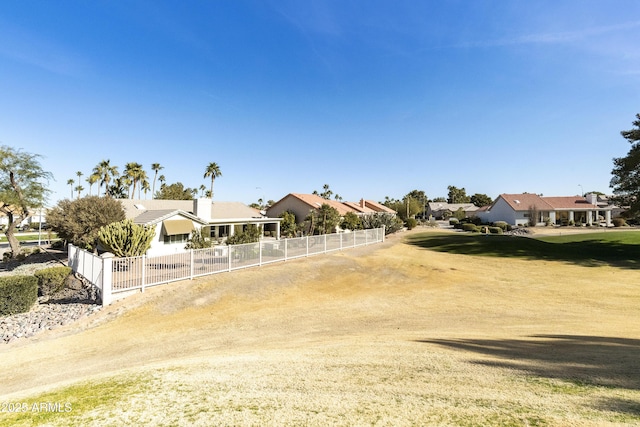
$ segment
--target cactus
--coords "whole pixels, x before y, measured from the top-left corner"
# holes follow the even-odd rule
[[[135,224],[130,218],[123,221],[117,222],[101,227],[98,234],[98,238],[101,245],[108,251],[119,257],[139,256],[144,254],[150,248],[152,239],[155,235],[155,227]]]

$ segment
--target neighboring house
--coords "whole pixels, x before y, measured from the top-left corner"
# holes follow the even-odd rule
[[[290,193],[272,205],[266,210],[269,217],[278,217],[283,213],[288,211],[294,214],[298,224],[303,223],[310,213],[320,208],[324,203],[336,209],[341,217],[350,212],[361,215],[373,214],[381,212],[395,215],[396,212],[385,206],[369,200],[361,199],[359,203],[351,202],[344,202],[326,199],[314,194],[310,194]]]
[[[280,238],[280,218],[270,218],[263,215],[257,210],[249,207],[239,202],[212,202],[211,199],[201,198],[193,200],[143,200],[121,199],[120,201],[125,211],[125,216],[140,224],[155,225],[157,229],[155,242],[157,246],[152,247],[154,254],[159,253],[175,252],[183,249],[189,236],[191,230],[206,227],[211,238],[221,240],[238,232],[244,230],[247,225],[252,224],[263,228],[264,233]],[[193,227],[186,233],[189,221]],[[159,245],[164,245],[162,250]],[[169,225],[165,226],[168,221]]]
[[[435,202],[428,202],[427,215],[436,219],[442,220],[443,219],[447,219],[459,210],[462,209],[466,217],[470,217],[476,214],[479,208],[472,203],[457,203]]]
[[[537,226],[548,222],[555,225],[581,224],[601,224],[611,227],[612,211],[614,207],[600,202],[595,194],[588,194],[584,197],[577,196],[559,197],[544,197],[534,194],[525,193],[521,194],[501,194],[487,210],[477,213],[483,222],[489,222],[504,221],[512,225],[524,225],[534,222]],[[531,219],[530,214],[537,214],[536,218]]]
[[[46,223],[46,218],[47,208],[34,208],[29,210],[29,215],[18,225],[18,229],[24,226],[35,226],[41,223],[44,224]],[[9,221],[8,216],[3,213],[0,213],[0,228],[7,229]]]

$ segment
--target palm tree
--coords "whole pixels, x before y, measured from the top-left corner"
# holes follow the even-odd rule
[[[132,186],[130,193],[130,197],[134,199],[137,185],[143,178],[143,173],[146,178],[146,174],[142,168],[142,164],[131,162],[126,164],[123,173],[123,175],[129,178]]]
[[[80,186],[81,185],[80,180],[80,179],[83,174],[81,171],[77,171],[76,174],[78,177],[78,186]]]
[[[158,163],[152,163],[151,168],[155,173],[153,182],[152,193],[152,198],[155,193],[155,190],[156,180],[158,176],[158,172],[164,168],[163,166],[162,166]]]
[[[151,190],[150,186],[149,188],[149,184],[148,180],[145,179],[145,180],[141,182],[141,188],[145,195],[145,201],[147,198],[147,192]],[[152,195],[153,197],[153,194]]]
[[[205,196],[204,195],[205,190],[206,192],[206,188],[202,183],[199,188],[201,192],[201,197]]]
[[[112,166],[109,159],[101,161],[93,170],[93,173],[97,175],[101,181],[100,184],[105,186],[104,194],[107,195],[109,187],[109,183],[112,178],[118,178],[118,166]]]
[[[207,167],[204,174],[204,178],[211,177],[211,184],[210,188],[211,198],[213,198],[213,192],[214,180],[217,178],[222,176],[222,174],[219,166],[216,162],[211,162]]]
[[[166,180],[166,179],[164,175],[160,175],[158,178],[161,184],[160,187],[161,189],[164,188]]]
[[[77,196],[78,200],[80,198],[80,194],[84,189],[84,187],[80,185],[79,185],[75,187],[75,191],[77,191]]]
[[[89,196],[91,196],[92,192],[92,185],[94,185],[100,178],[100,176],[94,173],[87,177],[86,181],[89,185]]]
[[[73,186],[75,183],[75,179],[68,179],[67,184],[68,185],[70,185],[71,189],[71,197],[69,198],[73,199],[73,193],[74,189]]]

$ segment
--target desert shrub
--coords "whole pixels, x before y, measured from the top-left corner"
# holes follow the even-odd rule
[[[478,227],[474,224],[470,223],[466,223],[462,224],[462,230],[465,231],[474,232],[478,232],[480,231]]]
[[[612,222],[615,227],[619,227],[626,226],[627,224],[624,218],[616,217],[618,218],[613,218]]]
[[[465,222],[467,222],[471,223],[475,225],[481,225],[482,221],[481,218],[480,218],[476,216],[473,216],[465,218]]]
[[[489,232],[492,234],[503,234],[504,230],[500,227],[492,226],[494,227],[489,227]]]
[[[408,218],[406,222],[407,229],[411,230],[417,226],[417,220],[414,218]]]
[[[431,219],[428,221],[424,222],[424,225],[428,227],[435,228],[439,227],[439,225],[436,220],[432,219]]]
[[[456,218],[450,218],[449,221],[449,225],[455,225],[459,223],[459,220]]]
[[[52,267],[36,271],[33,275],[37,278],[38,284],[38,292],[40,295],[47,296],[53,295],[63,289],[66,279],[71,273],[72,269],[70,267],[60,266],[58,267]]]
[[[6,277],[0,277],[0,315],[8,315],[26,312],[34,305],[37,300],[38,292],[38,279],[34,276],[10,276]]]

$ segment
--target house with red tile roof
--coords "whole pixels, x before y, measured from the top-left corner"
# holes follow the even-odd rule
[[[267,210],[267,216],[274,218],[279,216],[286,211],[291,212],[295,215],[297,223],[302,223],[312,211],[319,209],[324,203],[336,209],[341,216],[351,212],[361,216],[363,215],[379,213],[396,214],[396,212],[386,206],[370,200],[361,199],[359,203],[353,202],[344,202],[333,200],[325,199],[315,194],[290,193],[272,205]]]
[[[555,225],[582,224],[590,225],[602,223],[607,226],[611,226],[613,206],[598,203],[597,194],[588,194],[584,197],[577,196],[555,197],[545,197],[530,193],[522,193],[520,194],[501,194],[488,209],[477,213],[483,222],[489,222],[504,221],[512,225],[525,225],[532,222],[539,226],[548,222]],[[530,217],[536,215],[535,219]]]

